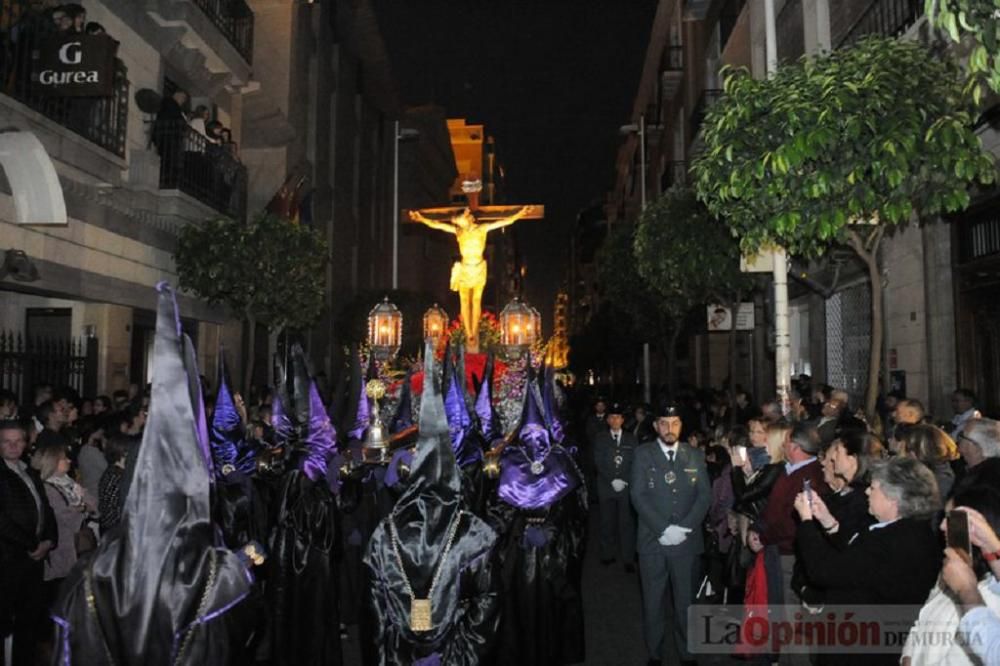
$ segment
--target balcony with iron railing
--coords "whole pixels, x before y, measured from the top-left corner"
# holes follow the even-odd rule
[[[48,15],[35,9],[29,0],[5,0],[0,6],[0,93],[14,100],[120,158],[125,157],[128,114],[129,83],[127,69],[121,59],[115,58],[111,73],[111,94],[107,96],[91,97],[60,96],[39,86],[36,65],[38,52],[44,42],[57,36],[55,27]]]
[[[245,219],[247,191],[247,170],[237,157],[235,144],[225,144],[211,140],[203,134],[193,129],[183,120],[154,123],[153,142],[160,157],[160,174],[159,185],[161,190],[179,190],[225,215],[238,219]]]
[[[199,7],[209,19],[244,59],[248,64],[252,64],[254,28],[254,13],[244,0],[193,0],[194,4]]]
[[[837,48],[849,46],[863,38],[872,35],[878,35],[886,37],[899,37],[918,21],[924,13],[925,7],[925,0],[873,0],[861,14],[839,42]]]

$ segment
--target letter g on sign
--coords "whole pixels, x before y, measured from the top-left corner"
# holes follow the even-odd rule
[[[68,42],[59,48],[59,58],[62,63],[71,65],[80,64],[82,61],[82,48],[80,42]]]

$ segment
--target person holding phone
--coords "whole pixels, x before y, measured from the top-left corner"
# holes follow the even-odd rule
[[[802,565],[809,580],[826,590],[825,603],[833,605],[898,605],[894,616],[906,621],[909,611],[905,606],[921,605],[936,580],[940,567],[938,538],[931,526],[931,517],[939,505],[938,492],[934,475],[927,467],[913,459],[898,457],[873,464],[868,495],[869,511],[877,522],[871,525],[845,547],[831,543],[813,512],[817,504],[815,496],[811,506],[805,493],[796,496],[795,507],[802,520],[797,539]],[[874,654],[850,654],[851,664],[897,664],[900,657],[899,651]],[[844,660],[843,654],[820,653],[819,664],[841,664]]]
[[[1000,540],[996,533],[1000,528],[1000,486],[983,479],[973,479],[973,483],[963,483],[946,506],[947,514],[939,526],[946,536],[947,547],[941,579],[932,589],[911,630],[903,654],[903,663],[912,666],[936,664],[958,665],[999,663],[1000,646],[991,655],[981,651],[988,642],[979,629],[1000,617]],[[928,640],[929,635],[940,635],[942,631],[959,632],[969,640],[946,642]]]

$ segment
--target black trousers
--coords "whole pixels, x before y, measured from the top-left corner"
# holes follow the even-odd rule
[[[0,563],[0,626],[4,626],[3,633],[13,633],[13,666],[35,666],[35,653],[43,625],[42,617],[45,604],[46,589],[43,583],[44,561],[34,561],[26,556],[6,559]]]
[[[631,564],[635,562],[636,544],[636,519],[631,506],[628,488],[613,496],[600,498],[599,503],[600,529],[600,551],[602,560],[608,560],[615,559],[619,554],[624,563]]]

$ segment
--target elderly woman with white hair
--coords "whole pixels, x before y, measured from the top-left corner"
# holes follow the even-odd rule
[[[963,428],[957,435],[956,440],[959,452],[966,464],[971,469],[986,459],[1000,457],[1000,422],[992,419],[979,418],[968,421]]]
[[[916,608],[923,603],[936,580],[941,562],[939,539],[931,519],[941,505],[934,474],[919,461],[908,458],[895,458],[888,461],[873,463],[871,471],[871,483],[867,491],[869,511],[877,522],[861,532],[845,546],[825,538],[823,526],[814,518],[813,505],[821,500],[811,493],[803,492],[796,497],[795,506],[802,520],[797,540],[801,560],[809,580],[826,590],[825,602],[829,605],[853,606],[898,605],[899,620],[908,627],[916,617]],[[877,654],[850,654],[852,664],[897,664],[901,655],[896,651]],[[844,654],[820,654],[821,663],[843,663]]]

